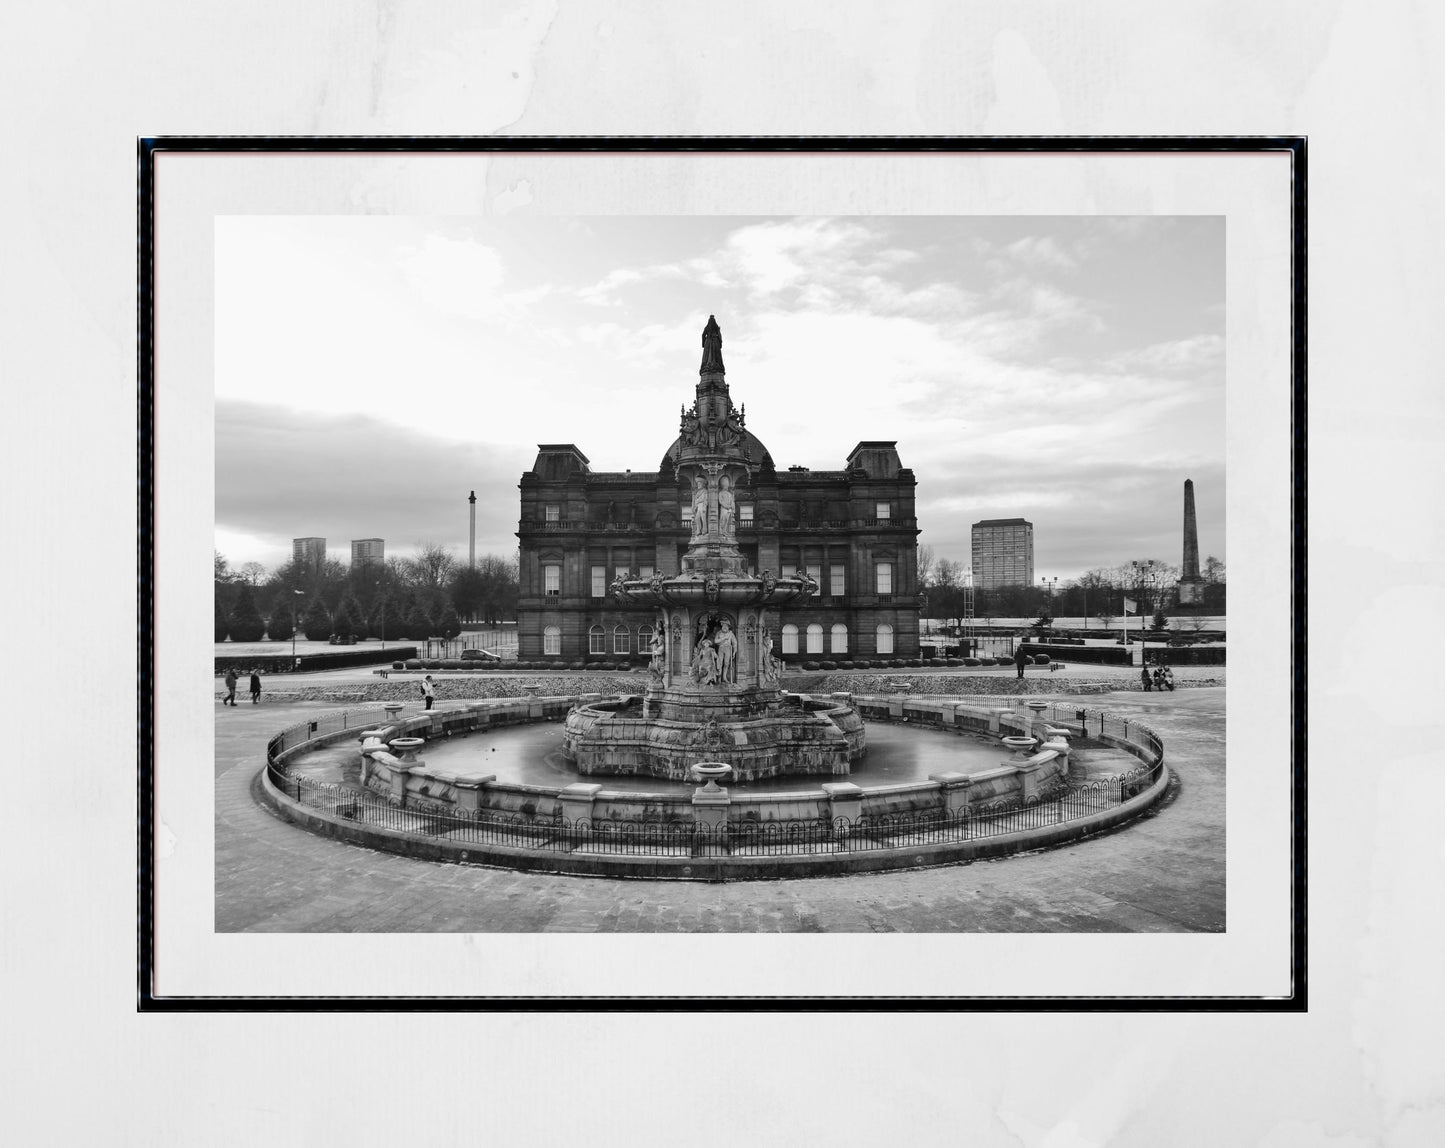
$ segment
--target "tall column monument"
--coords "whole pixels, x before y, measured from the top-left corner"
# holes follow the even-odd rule
[[[1178,586],[1178,598],[1180,605],[1197,604],[1203,600],[1204,583],[1199,571],[1199,556],[1193,482],[1187,478],[1184,483],[1183,554],[1181,575]]]

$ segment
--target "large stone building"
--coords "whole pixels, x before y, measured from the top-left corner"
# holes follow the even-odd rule
[[[1017,585],[1032,585],[1034,573],[1034,541],[1032,524],[1021,518],[983,520],[973,524],[971,530],[971,552],[974,586],[982,590]]]
[[[735,492],[737,546],[750,569],[784,576],[806,574],[819,584],[816,596],[781,610],[773,647],[788,660],[914,657],[918,654],[917,534],[913,472],[902,466],[894,441],[859,441],[840,470],[819,471],[795,465],[779,471],[768,449],[745,425],[745,410],[733,407],[722,361],[720,330],[711,316],[703,333],[704,353],[692,407],[683,411],[679,430],[656,471],[592,472],[587,456],[572,443],[540,444],[533,466],[520,477],[520,547],[519,658],[608,661],[639,655],[650,642],[655,611],[623,603],[609,589],[618,576],[675,575],[692,535],[693,500],[674,470],[681,446],[711,435],[738,448],[748,468],[746,483]]]

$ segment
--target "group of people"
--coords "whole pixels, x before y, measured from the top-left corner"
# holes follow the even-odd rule
[[[236,706],[236,691],[239,680],[239,676],[233,667],[227,670],[224,678],[227,692],[221,704]],[[252,703],[258,704],[262,689],[259,669],[253,669],[250,674],[249,685]]]
[[[1152,668],[1146,664],[1141,671],[1141,679],[1144,691],[1148,693],[1151,689],[1161,691],[1167,689],[1173,692],[1175,688],[1172,670],[1168,665],[1156,665]]]

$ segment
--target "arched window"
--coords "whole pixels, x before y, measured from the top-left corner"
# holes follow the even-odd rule
[[[797,625],[789,623],[782,626],[782,654],[797,654],[799,650],[799,631]]]
[[[807,633],[807,653],[823,653],[823,629],[821,624],[817,623],[808,624]]]
[[[644,653],[649,652],[653,638],[653,628],[650,624],[641,626],[638,628],[638,644],[637,649],[639,653]]]
[[[630,654],[630,629],[623,625],[619,625],[614,628],[613,637],[613,654]]]
[[[589,654],[604,654],[606,650],[606,633],[601,625],[593,625],[589,631]]]
[[[561,631],[559,626],[546,626],[543,632],[544,643],[543,650],[544,655],[561,655]]]
[[[888,624],[879,624],[876,629],[876,652],[880,654],[890,654],[894,652],[893,637],[893,627]]]
[[[846,624],[836,623],[831,626],[831,652],[837,654],[844,654],[848,652],[848,638]]]

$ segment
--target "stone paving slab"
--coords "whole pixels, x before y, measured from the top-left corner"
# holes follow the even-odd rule
[[[337,842],[290,825],[256,804],[252,794],[269,735],[311,713],[333,711],[337,706],[309,703],[216,709],[216,929],[220,932],[829,932],[1223,932],[1225,925],[1224,689],[1204,687],[1160,696],[1131,693],[1103,695],[1090,703],[1151,725],[1165,741],[1168,762],[1181,778],[1164,805],[1121,831],[1036,853],[938,868],[823,878],[709,883],[640,881],[540,874],[420,861]]]

